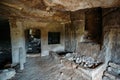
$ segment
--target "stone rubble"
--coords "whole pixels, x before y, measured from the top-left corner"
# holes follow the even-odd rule
[[[95,60],[94,58],[83,55],[79,55],[75,53],[71,54],[72,53],[69,53],[65,55],[65,59],[66,58],[70,61],[74,61],[75,63],[80,65],[81,66],[85,68],[94,68],[98,66],[98,65],[102,63],[102,62]]]

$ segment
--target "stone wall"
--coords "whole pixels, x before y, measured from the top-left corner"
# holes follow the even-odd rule
[[[27,20],[23,20],[19,19],[13,20],[14,19],[10,20],[11,31],[11,35],[12,49],[12,59],[13,63],[19,63],[20,55],[19,57],[20,53],[19,55],[19,50],[22,46],[23,52],[24,53],[23,56],[24,56],[23,59],[24,63],[26,61],[26,57],[25,42],[25,30],[30,29],[39,29],[41,32],[41,56],[44,56],[49,55],[49,51],[64,51],[64,33],[65,35],[64,25],[56,22],[48,23],[50,22],[39,22]],[[60,44],[48,44],[48,32],[60,32]]]
[[[34,22],[28,21],[24,21],[23,23],[24,31],[31,28],[38,29],[41,31],[41,56],[44,56],[49,55],[49,51],[64,51],[64,41],[65,43],[64,38],[65,30],[64,29],[64,25],[56,22],[36,22],[32,21]],[[48,32],[60,32],[60,44],[48,44]]]
[[[106,47],[106,50],[108,50],[106,53],[106,58],[109,57],[110,57],[110,59],[111,61],[116,63],[120,63],[120,57],[119,59],[120,55],[119,52],[120,54],[120,14],[119,16],[120,12],[120,8],[112,8],[108,9],[103,9],[103,19],[104,33],[103,31],[104,35],[108,35],[105,37],[104,36],[104,41],[107,41],[109,46]]]
[[[60,24],[56,22],[49,23],[48,21],[48,23],[44,22],[38,22],[24,21],[23,23],[24,31],[27,29],[34,28],[35,29],[39,29],[41,32],[41,56],[45,56],[49,54],[49,51],[64,51],[64,25]],[[60,32],[60,44],[48,44],[48,32]]]
[[[65,50],[69,52],[76,52],[76,47],[77,49],[78,44],[80,41],[80,39],[84,31],[85,23],[85,17],[84,10],[80,10],[80,11],[71,12],[70,15],[71,19],[71,23],[67,23],[65,26]]]
[[[103,60],[104,62],[104,57],[100,56],[104,54],[101,53],[101,49],[102,43],[101,45],[102,35],[102,13],[101,9],[102,10],[101,8],[91,8],[93,9],[88,9],[84,10],[81,12],[81,16],[80,19],[77,19],[79,18],[77,16],[73,15],[76,17],[78,18],[76,18],[72,18],[76,21],[74,21],[74,26],[76,27],[77,25],[76,35],[77,37],[77,41],[76,52],[81,55],[89,56],[93,58]],[[83,35],[86,33],[85,32],[89,32],[88,33],[87,35]],[[84,36],[86,37],[86,39],[82,38]],[[80,21],[77,23],[76,23],[77,21],[78,20]],[[79,14],[80,16],[80,13]],[[101,58],[103,59],[100,59]]]

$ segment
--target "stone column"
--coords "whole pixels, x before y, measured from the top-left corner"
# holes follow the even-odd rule
[[[44,56],[49,55],[48,44],[48,32],[47,29],[46,31],[44,27],[41,31],[41,56]]]
[[[23,58],[24,64],[26,61],[26,57],[25,44],[24,31],[22,25],[23,24],[19,21],[12,19],[10,21],[9,19],[10,25],[11,38],[12,52],[12,63],[14,64],[18,64],[19,62],[19,48],[22,47],[23,49],[23,56],[24,54]]]
[[[19,49],[19,56],[20,66],[20,70],[23,70],[24,68],[24,58],[23,60],[24,56],[23,48],[21,46]]]

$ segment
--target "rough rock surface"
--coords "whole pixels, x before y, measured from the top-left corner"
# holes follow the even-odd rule
[[[101,62],[89,56],[77,54],[78,53],[71,53],[73,54],[69,53],[67,54],[66,54],[65,58],[70,61],[71,61],[72,64],[72,62],[77,63],[75,64],[82,66],[80,67],[89,68],[94,68],[98,66],[104,62]]]
[[[120,57],[119,59],[120,55],[119,53],[120,51],[120,21],[119,23],[120,19],[120,14],[119,16],[120,12],[120,8],[112,8],[114,9],[109,9],[106,11],[107,10],[103,10],[103,15],[105,15],[103,18],[103,22],[104,30],[103,32],[104,36],[104,44],[106,42],[109,44],[105,44],[110,46],[106,47],[106,51],[107,50],[109,51],[105,53],[109,55],[109,56],[106,56],[106,58],[110,56],[111,60],[111,61],[116,63],[120,63]],[[110,12],[108,13],[106,14],[106,12]],[[107,39],[108,38],[110,39]]]
[[[95,43],[78,43],[77,51],[76,51],[79,55],[83,55],[93,57],[95,59],[97,59],[99,57],[100,53],[100,45]]]
[[[108,0],[110,1],[106,0],[107,1],[103,0],[99,0],[95,1],[96,0],[89,0],[91,1],[87,0],[73,0],[75,1],[71,0],[68,1],[64,0],[15,0],[17,1],[11,0],[3,0],[6,1],[17,2],[15,3],[20,4],[20,2],[26,6],[27,4],[28,7],[40,9],[46,9],[44,8],[49,7],[51,10],[51,8],[57,10],[62,10],[73,11],[81,9],[89,8],[96,7],[111,7],[118,6],[120,4],[119,0]],[[47,10],[49,10],[48,8]]]

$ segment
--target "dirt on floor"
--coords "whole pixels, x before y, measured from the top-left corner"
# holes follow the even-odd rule
[[[73,69],[68,69],[62,65],[59,61],[56,60],[51,58],[50,56],[42,57],[38,56],[40,57],[29,57],[27,58],[27,62],[25,64],[25,69],[22,71],[17,71],[17,74],[11,79],[9,80],[88,80],[84,78],[83,79],[82,73],[78,73]]]

